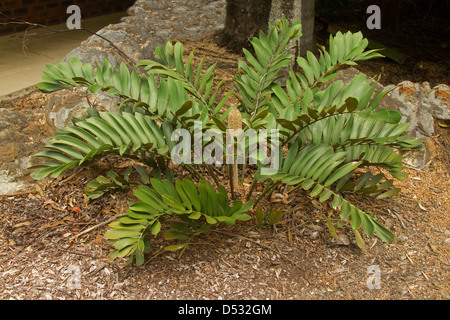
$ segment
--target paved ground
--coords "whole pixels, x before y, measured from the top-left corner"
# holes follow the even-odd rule
[[[35,84],[41,80],[42,74],[46,64],[59,62],[66,56],[68,52],[80,45],[80,43],[88,38],[91,35],[85,31],[78,31],[59,33],[52,33],[51,31],[41,28],[31,29],[27,34],[22,32],[0,37],[0,96],[5,95],[26,88]],[[86,19],[85,26],[88,30],[96,31],[109,24],[118,22],[127,13],[123,12],[94,18]],[[58,25],[51,27],[60,30],[67,30],[66,24]]]

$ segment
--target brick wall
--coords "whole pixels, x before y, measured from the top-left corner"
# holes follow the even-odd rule
[[[82,19],[109,14],[113,13],[126,11],[130,6],[134,4],[135,0],[0,0],[0,11],[9,17],[24,20],[30,22],[44,24],[48,26],[63,23],[65,23],[70,14],[66,13],[67,7],[73,4],[80,6]],[[3,35],[25,30],[28,27],[21,25],[4,25],[0,27],[0,35]],[[0,17],[0,22],[4,22],[4,18]]]

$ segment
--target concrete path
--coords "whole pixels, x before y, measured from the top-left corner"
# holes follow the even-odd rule
[[[91,35],[85,31],[75,31],[60,33],[54,33],[43,28],[36,28],[29,31],[27,36],[26,47],[23,47],[24,32],[17,33],[0,37],[0,97],[31,86],[41,81],[42,73],[45,69],[45,64],[54,63],[58,63],[73,49],[80,45],[80,43],[88,38]],[[122,12],[88,19],[85,20],[85,27],[92,31],[97,31],[107,25],[120,22],[121,17],[126,16],[126,12]],[[65,24],[50,27],[60,30],[66,30],[67,28]]]

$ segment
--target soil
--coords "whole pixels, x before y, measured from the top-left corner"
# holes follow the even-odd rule
[[[427,172],[406,168],[410,176],[406,181],[394,183],[403,190],[398,196],[382,200],[352,195],[352,201],[366,211],[370,211],[395,234],[396,238],[392,245],[375,238],[365,238],[367,248],[363,251],[356,246],[351,229],[346,226],[338,229],[339,241],[332,238],[323,219],[333,214],[331,207],[313,200],[300,190],[286,195],[284,188],[275,191],[270,202],[286,211],[282,220],[273,227],[257,227],[254,221],[239,223],[232,227],[222,227],[203,235],[179,257],[179,253],[163,250],[169,242],[158,237],[151,240],[153,251],[146,256],[146,263],[142,266],[126,265],[125,260],[109,261],[107,255],[112,249],[103,236],[114,217],[126,211],[128,202],[135,200],[131,190],[111,192],[87,204],[83,189],[86,183],[109,169],[121,170],[124,164],[113,158],[106,158],[54,180],[47,179],[36,184],[36,191],[0,197],[0,299],[158,299],[271,299],[325,299],[406,299],[446,300],[450,298],[450,220],[448,214],[450,207],[448,157],[450,146],[449,130],[436,125],[436,132],[433,137],[434,157]],[[207,41],[185,43],[185,52],[195,48],[197,57],[206,56],[206,65],[217,61],[216,80],[231,80],[236,71],[238,55],[217,46],[211,38]],[[32,113],[38,123],[42,123],[46,96],[34,90],[24,96],[9,100],[3,107],[14,108]],[[387,71],[392,65],[384,60],[381,64]],[[247,187],[251,180],[250,175],[243,185]]]

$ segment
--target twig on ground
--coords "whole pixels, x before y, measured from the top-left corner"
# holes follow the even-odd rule
[[[95,259],[101,259],[97,256],[91,255],[90,254],[76,251],[64,249],[60,249],[58,253],[62,251],[65,252],[72,254],[88,257]]]
[[[68,239],[71,240],[75,239],[75,238],[90,232],[95,229],[105,225],[113,221],[118,218],[127,215],[123,213],[120,214],[118,214],[105,221],[95,225],[83,231],[72,236],[72,237]]]
[[[82,167],[78,167],[72,174],[60,181],[59,180],[59,184],[63,184],[75,177],[82,169],[83,171],[83,168]]]

